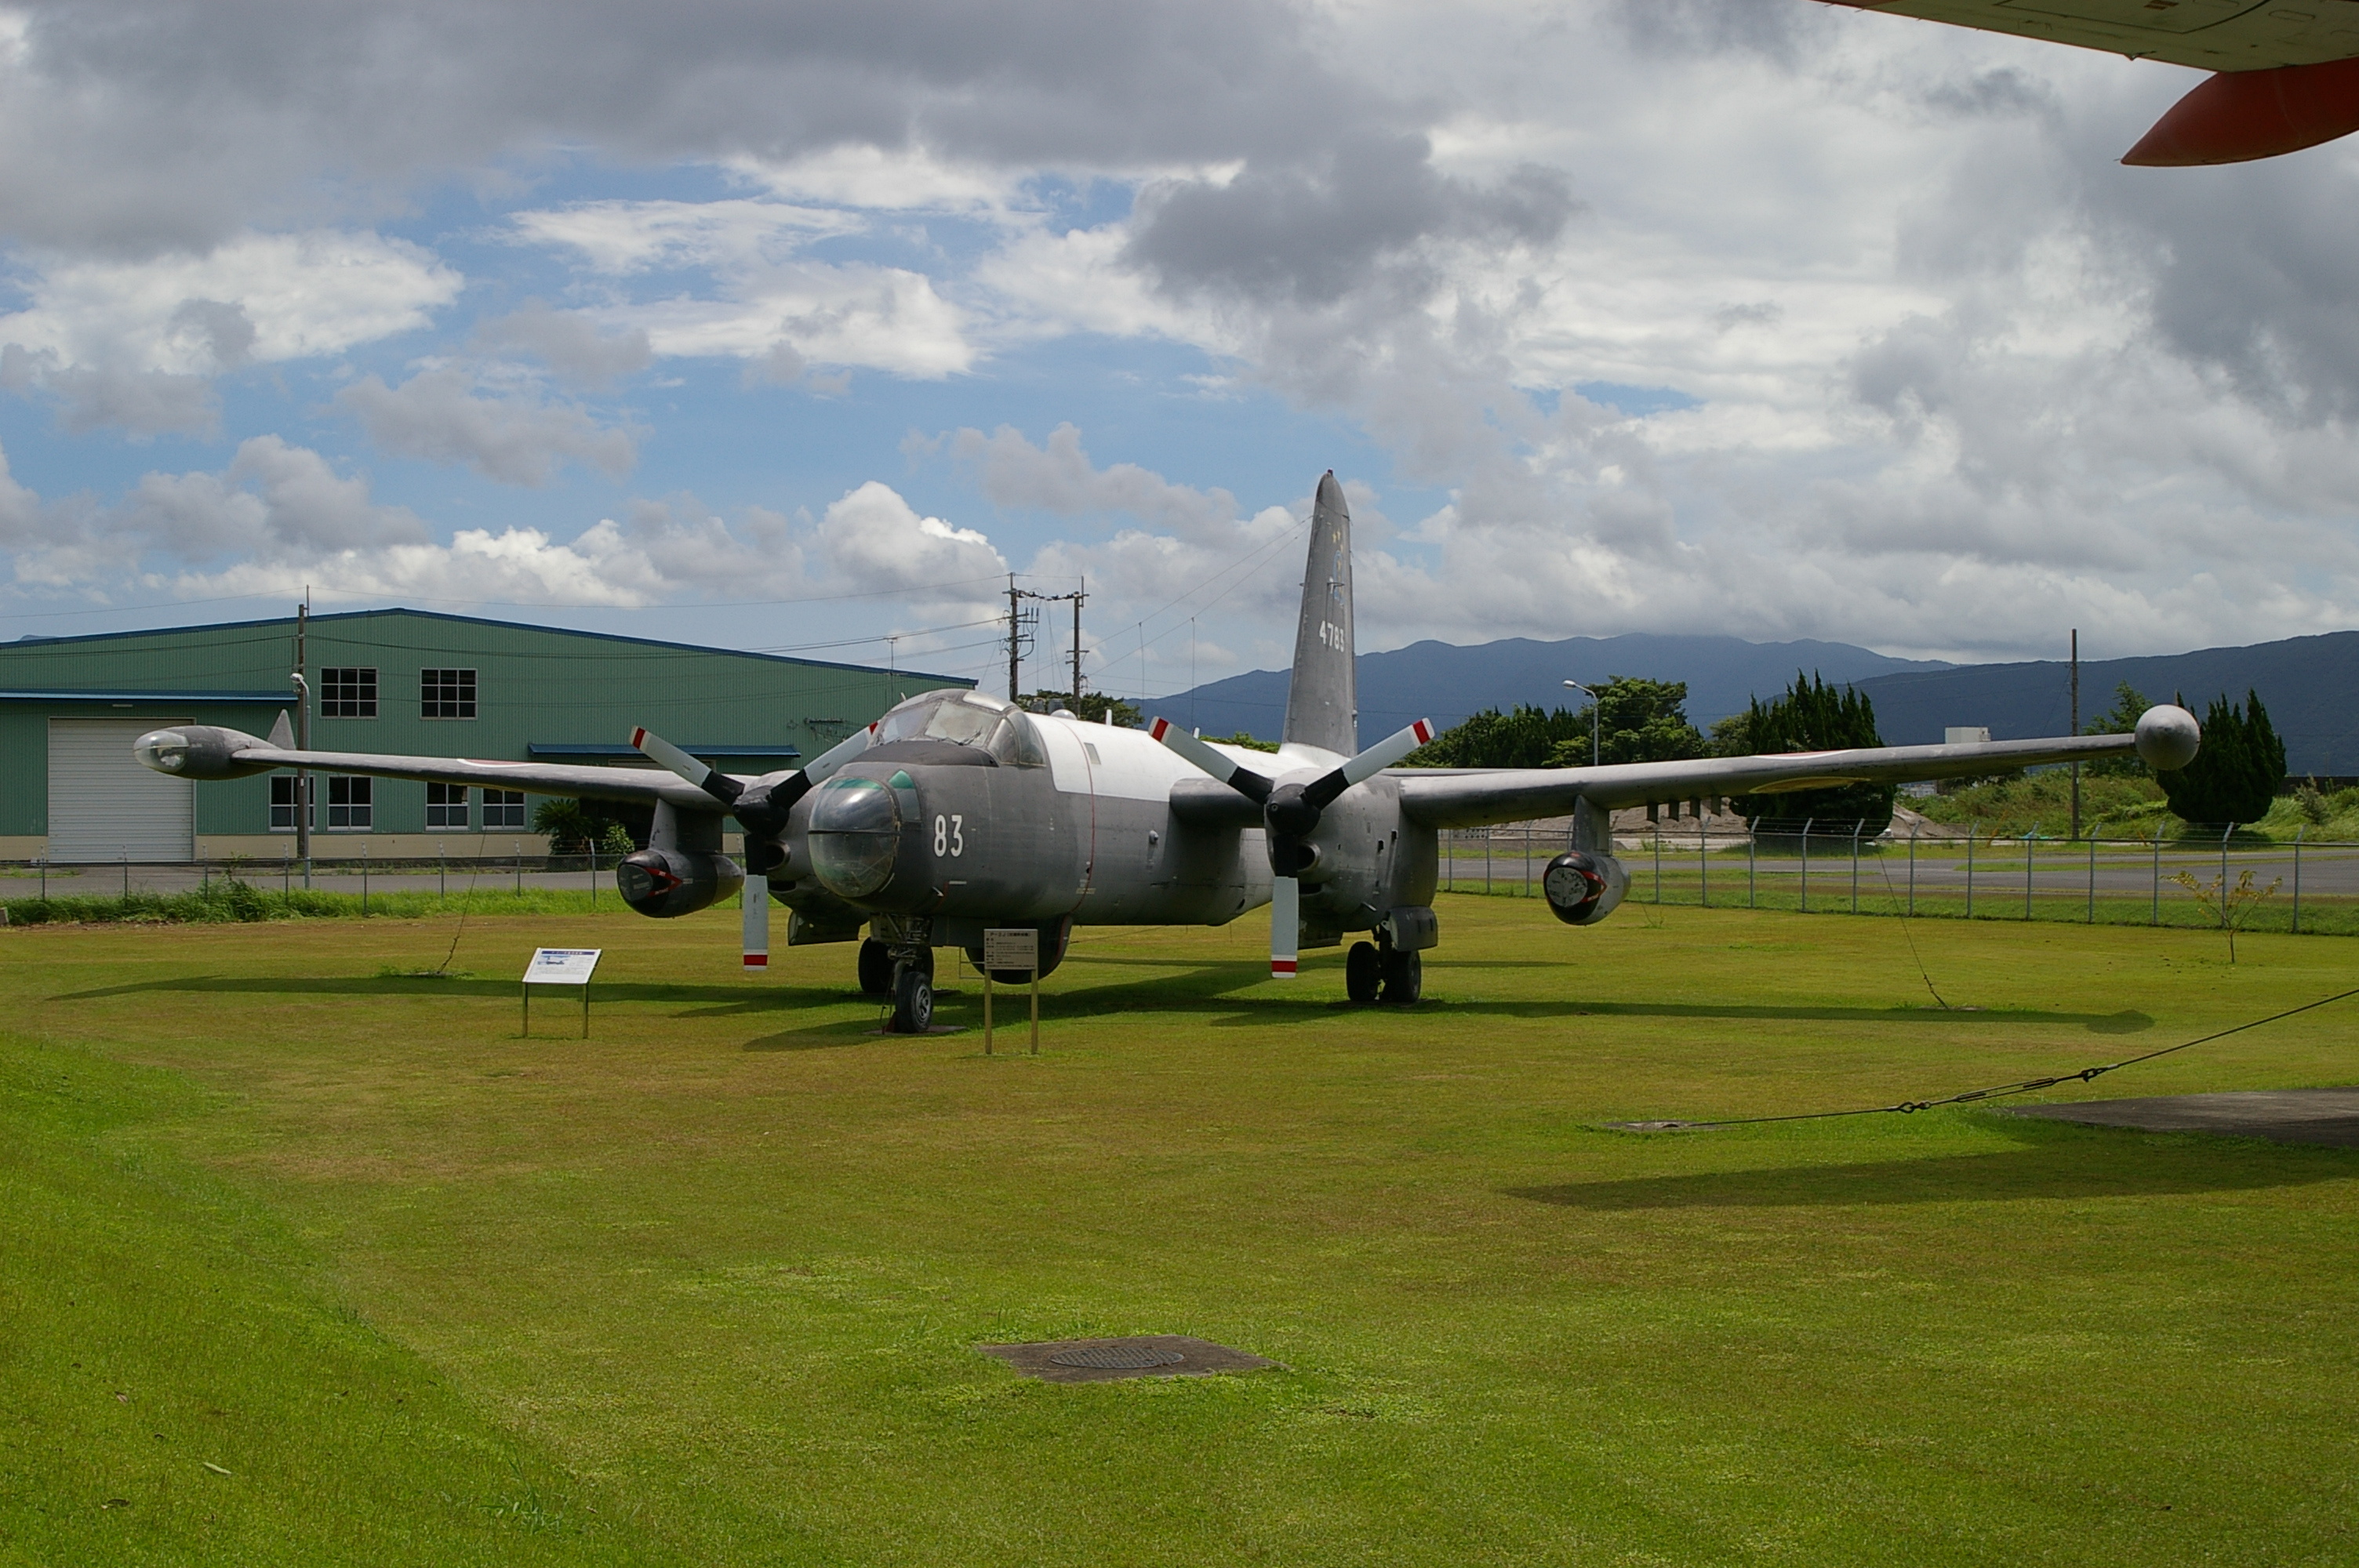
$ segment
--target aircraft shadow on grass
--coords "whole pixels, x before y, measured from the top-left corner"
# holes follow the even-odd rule
[[[1723,1208],[1831,1207],[2185,1195],[2284,1187],[2347,1179],[2359,1170],[2359,1151],[2255,1145],[2203,1134],[2139,1135],[2127,1142],[2114,1130],[2059,1128],[2019,1131],[2023,1143],[2013,1150],[1835,1165],[1794,1166],[1501,1189],[1504,1195],[1565,1207],[1603,1212]]]
[[[1075,1022],[1143,1011],[1197,1015],[1207,1029],[1252,1028],[1360,1010],[1316,987],[1302,994],[1258,997],[1246,1003],[1234,994],[1265,983],[1267,968],[1258,959],[1177,966],[1169,959],[1074,956],[1069,974],[1102,967],[1169,970],[1160,979],[1141,982],[1123,976],[1102,985],[1070,986],[1042,998],[1043,1022]],[[2133,1011],[2104,1014],[2030,1010],[1942,1011],[1917,1005],[1887,1007],[1790,1006],[1731,1003],[1494,1000],[1451,1000],[1448,1013],[1510,1019],[1656,1018],[1748,1022],[1808,1021],[1855,1024],[1954,1025],[1966,1023],[2078,1026],[2096,1034],[2134,1033],[2153,1027],[2150,1016]],[[157,993],[515,999],[518,982],[504,979],[380,975],[341,977],[179,977],[63,993],[51,1000],[87,1000]],[[592,994],[598,1003],[681,1004],[683,1019],[754,1018],[874,1001],[834,985],[804,986],[599,982]],[[810,1050],[858,1044],[876,1033],[876,1022],[864,1007],[854,1018],[835,1017],[748,1041],[748,1051]],[[981,981],[961,975],[959,987],[940,991],[942,1002],[966,1004],[956,1022],[979,1022]],[[1001,989],[1005,1020],[1012,1027],[1024,1018],[1026,989],[1014,985]]]

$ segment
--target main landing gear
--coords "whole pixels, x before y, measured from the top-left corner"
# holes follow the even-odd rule
[[[1353,946],[1346,957],[1346,988],[1348,999],[1355,1004],[1414,1005],[1421,999],[1421,960],[1418,951],[1397,952],[1389,946],[1360,941]]]
[[[863,995],[891,1000],[893,1011],[886,1026],[888,1033],[922,1034],[930,1028],[933,1011],[934,960],[931,946],[897,947],[872,937],[862,941],[858,957],[858,978]]]

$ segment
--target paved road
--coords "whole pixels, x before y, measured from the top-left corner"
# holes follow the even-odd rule
[[[519,878],[513,866],[495,864],[475,871],[469,862],[454,862],[445,873],[407,866],[396,873],[371,870],[364,881],[371,892],[412,892],[462,893],[472,884],[481,892],[520,887],[589,892],[594,878],[585,868],[550,872],[526,868]],[[126,889],[166,893],[188,892],[224,874],[220,867],[169,865],[94,865],[50,867],[45,889],[52,896],[117,896]],[[250,862],[241,868],[241,878],[266,891],[304,886],[300,871],[274,865],[257,866]],[[44,891],[40,873],[13,865],[0,873],[0,900],[38,896]],[[314,890],[360,894],[364,883],[359,869],[316,869],[310,883]],[[614,893],[613,864],[603,862],[593,881],[602,894]]]

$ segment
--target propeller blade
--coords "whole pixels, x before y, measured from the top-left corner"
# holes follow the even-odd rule
[[[1152,737],[1216,780],[1229,785],[1257,804],[1266,801],[1273,787],[1270,780],[1234,761],[1181,727],[1158,717],[1151,727]]]
[[[1298,973],[1299,944],[1299,890],[1298,880],[1288,876],[1279,876],[1273,879],[1271,936],[1271,972],[1274,978],[1295,979]]]
[[[750,874],[744,879],[742,896],[743,903],[743,965],[745,969],[767,968],[769,932],[769,898],[767,877]]]
[[[735,779],[723,774],[642,727],[634,730],[631,739],[633,747],[727,806],[734,804],[745,787]]]
[[[1337,772],[1343,775],[1346,784],[1355,784],[1395,764],[1430,741],[1436,733],[1429,719],[1420,719],[1360,752],[1344,762]]]
[[[799,771],[810,786],[823,782],[874,742],[877,725],[873,722],[825,752]]]
[[[1436,733],[1430,720],[1422,719],[1352,757],[1336,769],[1304,786],[1304,797],[1313,807],[1323,809],[1348,788],[1377,774],[1430,741]]]

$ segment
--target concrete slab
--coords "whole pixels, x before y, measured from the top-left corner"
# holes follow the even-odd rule
[[[2190,1130],[2332,1147],[2359,1148],[2359,1087],[2325,1087],[2310,1089],[2234,1092],[2006,1108],[2012,1114],[2079,1123],[2153,1131]]]

